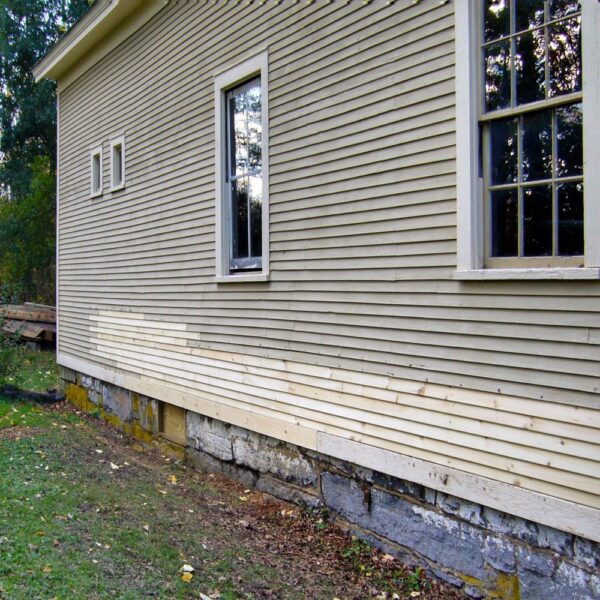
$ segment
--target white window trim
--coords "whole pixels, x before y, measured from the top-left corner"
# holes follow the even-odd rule
[[[216,247],[216,274],[214,281],[221,283],[254,282],[267,281],[269,277],[269,159],[268,150],[269,144],[268,121],[268,52],[263,52],[215,76],[214,83],[215,123],[215,184],[216,198],[215,215],[216,227],[215,231]],[[224,185],[226,165],[226,139],[224,118],[225,114],[225,91],[255,76],[260,76],[261,81],[262,139],[262,177],[263,187],[262,210],[262,268],[261,272],[243,273],[229,273],[229,237],[228,222],[224,219],[225,211]]]
[[[110,191],[112,192],[124,189],[125,188],[126,174],[125,170],[126,166],[126,156],[125,135],[121,134],[110,138]],[[119,145],[121,145],[121,163],[121,183],[117,185],[114,185],[114,148]]]
[[[90,148],[89,152],[90,160],[90,197],[92,198],[100,196],[103,194],[103,145],[98,145]],[[94,157],[99,155],[100,159],[100,179],[99,177],[100,185],[98,190],[94,190]]]
[[[484,268],[484,233],[483,180],[479,172],[479,128],[478,25],[477,2],[460,0],[455,3],[456,46],[456,148],[457,188],[457,268],[454,274],[454,279],[600,279],[600,235],[598,231],[600,220],[600,134],[600,116],[597,108],[600,104],[600,2],[596,0],[582,0],[583,126],[584,164],[584,267],[578,268],[559,267],[539,269],[525,268],[495,269]]]

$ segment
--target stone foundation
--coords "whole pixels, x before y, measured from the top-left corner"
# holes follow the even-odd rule
[[[588,540],[418,485],[335,459],[188,411],[186,418],[187,442],[185,453],[188,460],[203,470],[223,473],[241,481],[248,487],[253,487],[283,499],[314,507],[328,507],[343,527],[401,559],[410,566],[420,566],[435,576],[463,590],[467,596],[477,599],[536,600],[600,600],[600,546]],[[63,368],[62,375],[66,397],[80,408],[97,413],[111,423],[145,442],[153,442],[158,431],[158,402],[87,376]]]

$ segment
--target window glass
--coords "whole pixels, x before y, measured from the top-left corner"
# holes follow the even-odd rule
[[[95,153],[92,157],[92,193],[100,193],[102,185],[101,160],[101,153]]]
[[[581,44],[580,2],[564,0],[482,0],[483,112],[490,117],[482,122],[485,161],[488,229],[487,255],[490,259],[580,256],[583,252],[583,176]]]
[[[229,206],[230,216],[230,271],[261,269],[262,264],[262,106],[260,78],[256,78],[228,92],[226,98],[227,122],[227,161],[228,185],[230,200]]]
[[[112,168],[113,178],[112,186],[116,186],[123,184],[123,148],[121,144],[117,144],[113,146]]]

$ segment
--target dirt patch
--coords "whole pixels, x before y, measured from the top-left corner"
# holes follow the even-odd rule
[[[379,598],[418,598],[422,600],[457,600],[465,598],[462,593],[439,582],[427,579],[424,573],[410,570],[397,560],[351,537],[337,527],[327,510],[308,510],[280,500],[262,492],[245,488],[242,484],[221,474],[201,472],[161,453],[157,448],[144,446],[103,421],[94,442],[99,448],[111,448],[104,458],[115,464],[129,466],[113,470],[114,481],[136,479],[138,470],[152,473],[159,491],[184,499],[187,510],[178,514],[176,530],[169,531],[173,544],[177,544],[178,530],[210,527],[216,534],[210,542],[211,553],[222,556],[232,545],[239,548],[246,558],[236,557],[240,564],[255,564],[278,573],[285,573],[286,583],[294,589],[305,590],[303,598],[321,598],[320,591],[324,581],[329,581],[338,592],[338,597],[348,599]],[[255,598],[287,598],[263,582],[249,582],[234,574],[233,579],[244,592]],[[173,466],[177,466],[176,483],[172,481]],[[71,456],[76,460],[79,452],[74,448]]]
[[[220,474],[202,473],[155,447],[149,447],[109,425],[64,403],[23,415],[24,404],[13,419],[35,418],[28,428],[21,423],[0,431],[0,440],[10,440],[0,446],[0,493],[7,501],[0,504],[0,519],[6,522],[2,545],[6,559],[0,563],[0,598],[45,597],[50,584],[53,597],[80,597],[92,600],[115,597],[168,599],[208,597],[223,600],[333,600],[377,599],[382,600],[457,600],[465,598],[460,592],[428,579],[424,573],[406,568],[399,561],[342,532],[326,509],[305,509],[244,486]],[[183,579],[184,564],[194,569],[192,580]]]
[[[30,438],[40,434],[44,431],[42,428],[30,427],[13,426],[8,428],[0,429],[0,441],[18,441],[25,438]]]

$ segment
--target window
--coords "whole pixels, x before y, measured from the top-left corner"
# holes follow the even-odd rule
[[[217,279],[224,281],[233,281],[265,279],[268,274],[268,207],[267,80],[267,59],[266,54],[250,60],[215,78],[217,150],[217,237]]]
[[[598,54],[598,38],[587,33],[582,21],[599,13],[596,0],[481,0],[477,3],[457,3],[457,136],[459,269],[548,269],[599,266],[597,234],[591,231],[590,219],[598,215],[598,187],[592,186],[596,176],[589,167],[594,150],[586,144],[584,130],[597,127],[597,110],[585,110],[598,95],[598,73],[591,69],[584,71],[583,64]]]
[[[91,183],[90,194],[92,197],[101,195],[103,190],[103,180],[102,167],[103,157],[102,146],[98,146],[90,151],[90,158],[91,162],[90,171]]]
[[[123,135],[111,139],[111,190],[114,191],[124,188],[125,184],[125,139]]]

